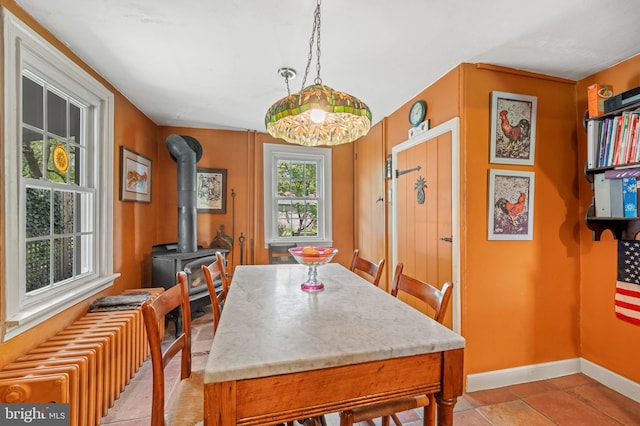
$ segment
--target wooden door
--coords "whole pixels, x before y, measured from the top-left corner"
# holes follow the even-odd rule
[[[384,150],[382,134],[382,126],[375,126],[366,137],[362,138],[355,142],[355,160],[354,181],[355,203],[355,222],[354,226],[355,234],[355,248],[360,249],[360,256],[375,262],[385,257],[386,252],[385,239],[386,230],[385,223],[386,198],[384,192]],[[378,285],[385,290],[387,284],[385,279],[388,266],[385,266],[385,271]]]
[[[434,129],[426,134],[422,140],[410,140],[394,148],[393,221],[393,268],[399,262],[404,263],[404,273],[427,282],[440,288],[445,281],[454,281],[454,299],[448,308],[445,323],[450,328],[457,324],[459,297],[457,262],[457,194],[457,163],[457,132]],[[427,306],[407,296],[400,297],[420,310],[428,313]]]

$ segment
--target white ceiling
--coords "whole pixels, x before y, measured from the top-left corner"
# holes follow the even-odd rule
[[[286,95],[285,81],[276,71],[282,67],[293,67],[299,76],[290,82],[292,92],[300,90],[308,53],[316,0],[16,0],[18,4],[105,78],[158,125],[264,131],[264,114],[273,103]],[[462,62],[485,62],[575,80],[580,79],[640,53],[640,5],[637,0],[323,0],[321,8],[321,77],[324,84],[358,97],[368,104],[376,124]],[[315,57],[306,85],[315,78]]]

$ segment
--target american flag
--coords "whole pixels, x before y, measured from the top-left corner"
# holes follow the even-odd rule
[[[618,318],[640,326],[640,240],[618,240],[618,263],[616,289],[615,304],[615,313]]]

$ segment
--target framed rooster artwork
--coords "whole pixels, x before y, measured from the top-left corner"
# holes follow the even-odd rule
[[[489,169],[489,220],[488,227],[489,231],[488,240],[532,240],[533,221],[534,191],[534,172]]]
[[[534,164],[536,121],[537,97],[503,92],[493,91],[491,95],[491,129],[490,162],[501,164],[530,165]]]

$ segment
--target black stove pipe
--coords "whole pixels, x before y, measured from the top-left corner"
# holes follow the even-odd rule
[[[197,242],[197,233],[196,182],[196,164],[202,153],[201,147],[198,141],[194,138],[187,136],[172,135],[168,136],[165,143],[172,156],[177,163],[177,168],[178,178],[177,182],[178,190],[178,241],[177,252],[182,253],[189,253],[198,251]]]

